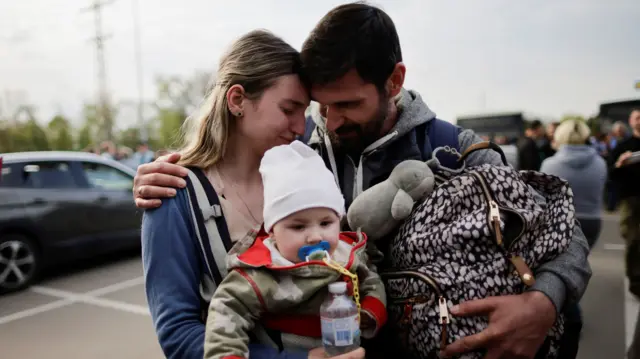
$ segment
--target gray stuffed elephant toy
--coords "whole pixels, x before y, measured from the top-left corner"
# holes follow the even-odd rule
[[[350,228],[355,231],[360,230],[366,234],[370,240],[374,241],[384,237],[403,222],[410,214],[416,202],[421,200],[433,191],[435,183],[434,173],[426,163],[416,160],[408,160],[402,162],[395,167],[387,180],[369,188],[358,196],[349,207],[347,218]]]

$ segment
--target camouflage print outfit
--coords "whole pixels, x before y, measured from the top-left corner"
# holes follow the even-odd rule
[[[334,281],[345,280],[344,276],[320,261],[313,261],[294,264],[284,259],[275,248],[272,239],[264,235],[258,237],[249,248],[239,254],[230,254],[229,261],[230,271],[216,291],[210,303],[206,326],[204,354],[205,359],[236,358],[248,358],[248,347],[250,331],[254,340],[285,350],[307,350],[322,346],[319,310],[328,293],[328,285]],[[386,321],[386,296],[380,276],[368,268],[365,250],[366,238],[364,234],[359,240],[357,235],[351,232],[342,234],[332,258],[353,273],[358,274],[362,312],[376,323],[375,328],[362,328],[362,337],[373,337]]]

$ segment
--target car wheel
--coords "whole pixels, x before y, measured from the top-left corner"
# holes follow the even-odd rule
[[[13,234],[0,236],[0,293],[5,293],[17,291],[28,287],[35,279],[39,269],[40,263],[40,258],[38,249],[32,240],[25,236]]]

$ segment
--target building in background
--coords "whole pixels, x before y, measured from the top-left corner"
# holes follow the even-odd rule
[[[599,109],[598,117],[600,124],[600,132],[605,133],[610,132],[612,127],[615,122],[620,121],[628,125],[629,116],[631,113],[632,109],[640,108],[640,99],[636,99],[634,100],[627,100],[614,102],[602,103]]]
[[[499,113],[457,117],[457,125],[463,128],[472,130],[480,136],[487,139],[502,145],[515,143],[524,133],[526,126],[527,116],[521,112],[512,112],[508,113]]]

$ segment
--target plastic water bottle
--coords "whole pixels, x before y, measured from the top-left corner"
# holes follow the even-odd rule
[[[334,356],[349,352],[360,347],[360,331],[358,319],[358,312],[356,304],[346,295],[347,285],[345,282],[337,282],[329,285],[329,297],[322,303],[320,311],[323,345],[327,355]]]

